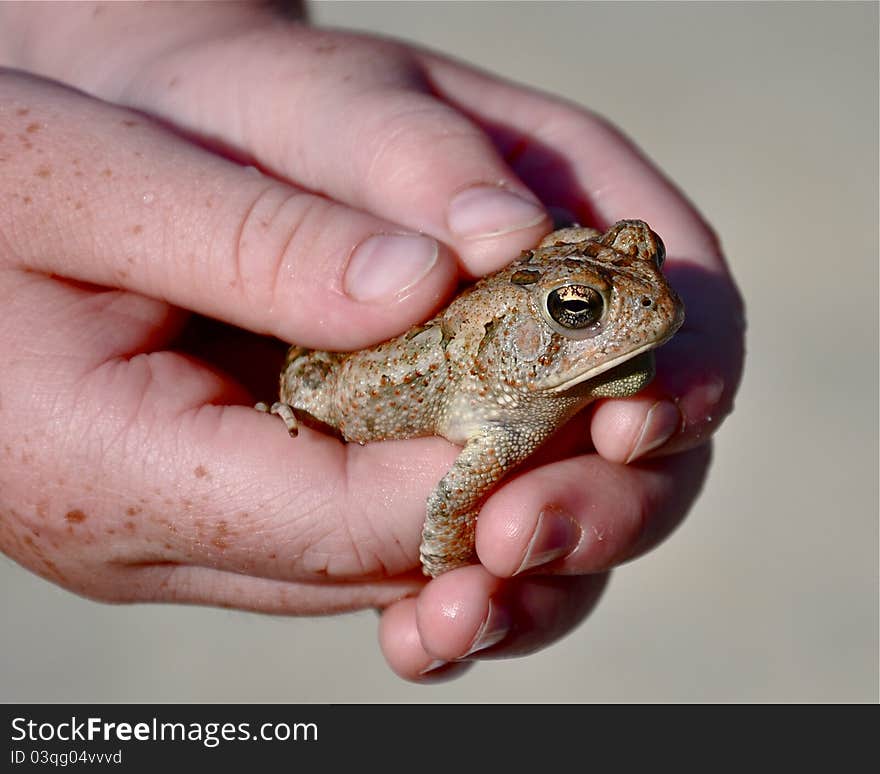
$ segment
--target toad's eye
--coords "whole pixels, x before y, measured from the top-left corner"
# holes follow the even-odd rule
[[[601,318],[604,304],[602,296],[593,288],[583,285],[566,285],[550,292],[546,298],[547,311],[551,318],[564,328],[574,330],[587,328],[595,323]]]

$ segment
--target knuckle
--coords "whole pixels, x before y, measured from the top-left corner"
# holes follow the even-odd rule
[[[331,202],[273,183],[256,193],[243,209],[238,221],[226,283],[237,291],[247,306],[271,313],[276,310],[288,308],[295,297],[308,295],[301,292],[304,278],[312,285],[326,286],[327,282],[322,261],[314,258],[327,255],[326,244],[321,245],[322,235],[331,232]],[[307,272],[299,271],[306,258],[310,259]],[[301,278],[297,283],[293,281],[294,276]]]
[[[381,124],[368,125],[363,135],[369,139],[360,155],[362,186],[386,188],[391,181],[397,185],[408,185],[436,177],[436,166],[441,159],[445,165],[451,160],[468,160],[469,156],[476,157],[485,150],[487,141],[482,132],[460,113],[430,96],[401,91],[381,93],[378,105],[367,105],[366,115],[382,116]],[[468,146],[472,146],[475,150],[468,153]]]

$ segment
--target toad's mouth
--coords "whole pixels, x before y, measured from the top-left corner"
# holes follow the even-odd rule
[[[632,394],[646,385],[654,376],[654,362],[653,349],[667,340],[648,343],[637,349],[628,352],[606,362],[595,368],[572,377],[545,389],[552,393],[562,393],[590,382],[591,391],[603,384],[628,381],[638,382],[628,394]]]

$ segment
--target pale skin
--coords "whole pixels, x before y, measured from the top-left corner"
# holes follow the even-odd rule
[[[379,642],[392,670],[410,680],[457,676],[473,659],[524,654],[544,648],[583,621],[598,597],[608,570],[656,545],[681,520],[703,481],[710,453],[708,439],[731,408],[741,369],[743,324],[739,301],[713,233],[688,201],[614,128],[583,109],[403,45],[282,22],[259,5],[0,4],[0,64],[25,72],[0,71],[0,548],[23,566],[77,593],[101,600],[185,602],[295,615],[380,609]],[[251,410],[257,396],[244,387],[258,369],[272,390],[279,363],[255,332],[319,349],[356,349],[382,341],[431,316],[460,280],[496,270],[551,229],[541,201],[599,227],[630,216],[647,220],[667,244],[667,273],[688,306],[687,322],[675,339],[658,353],[658,378],[629,400],[604,400],[577,418],[486,502],[477,525],[479,563],[427,581],[418,572],[418,544],[426,497],[459,451],[439,438],[349,445],[305,427],[293,443],[276,419]],[[230,324],[206,342],[192,334],[192,312]],[[504,190],[509,196],[491,203],[479,193]]]

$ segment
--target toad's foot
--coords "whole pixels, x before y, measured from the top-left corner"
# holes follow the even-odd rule
[[[295,438],[298,434],[298,430],[299,424],[296,418],[292,407],[286,403],[276,402],[269,408],[266,403],[260,402],[255,405],[255,409],[262,412],[276,415],[281,418],[285,425],[290,436]]]

